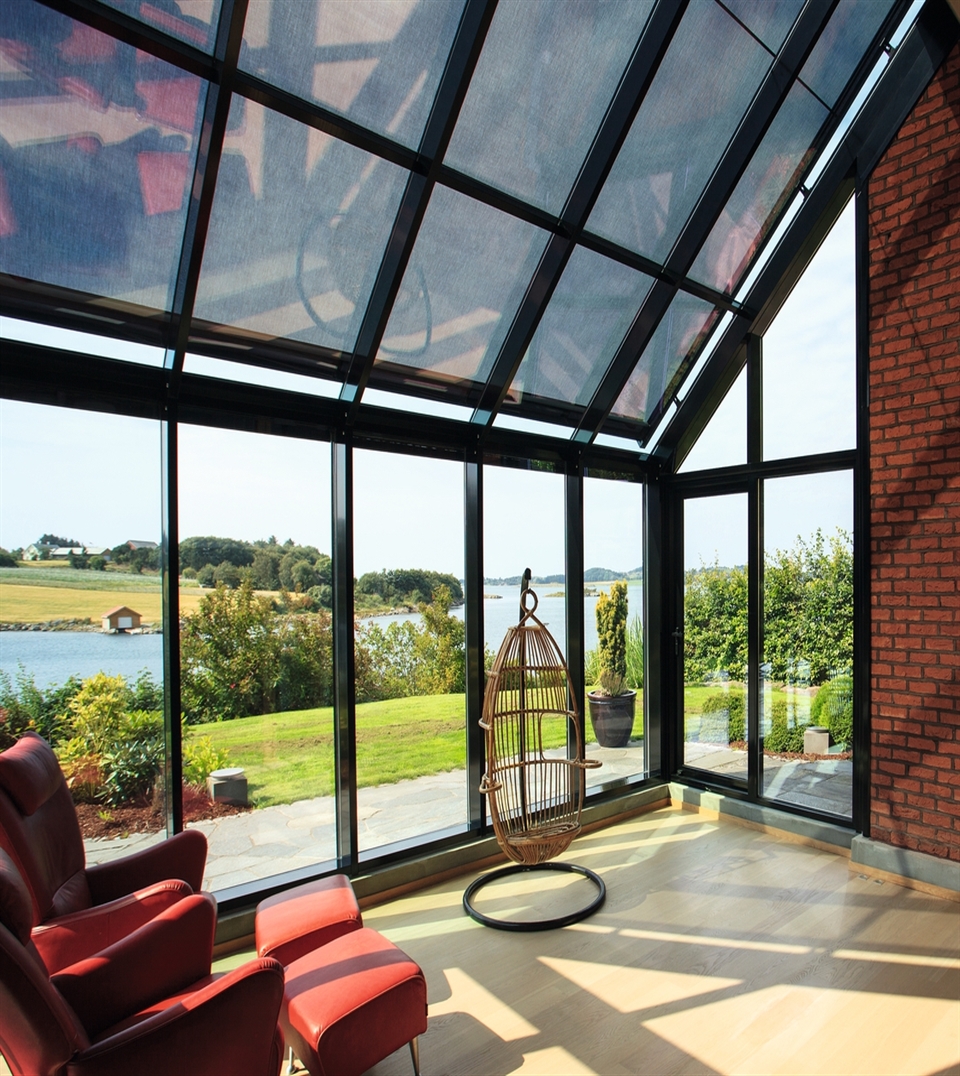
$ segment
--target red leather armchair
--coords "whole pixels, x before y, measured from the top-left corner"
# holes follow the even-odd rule
[[[26,884],[31,899],[33,940],[47,968],[52,973],[110,945],[201,887],[207,848],[205,836],[197,830],[186,831],[141,852],[105,864],[87,867],[81,834],[69,789],[52,749],[43,738],[30,731],[0,756],[0,847],[9,854]]]
[[[283,1055],[283,1040],[277,1022],[284,987],[282,965],[270,958],[257,959],[220,977],[209,974],[217,908],[212,897],[204,894],[188,896],[112,946],[50,976],[31,941],[31,900],[26,886],[8,855],[0,850],[0,1051],[16,1076],[95,1076],[187,1072],[195,1076],[232,1073],[244,1076],[277,1076]]]

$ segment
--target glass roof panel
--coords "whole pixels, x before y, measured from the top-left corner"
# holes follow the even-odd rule
[[[589,229],[659,262],[664,262],[772,61],[772,55],[715,3],[697,2],[689,6],[589,218]]]
[[[413,148],[419,144],[462,13],[465,0],[400,0],[390,3],[379,0],[300,0],[284,3],[251,2],[246,19],[241,68],[304,99],[314,101],[351,120]]]
[[[795,83],[763,139],[689,272],[693,278],[728,293],[734,291],[783,207],[792,195],[813,155],[817,135],[828,115],[826,108],[801,83]]]
[[[504,0],[498,5],[444,162],[559,215],[653,5],[651,0],[628,3],[611,0],[586,5],[578,0]]]
[[[800,72],[800,79],[832,109],[896,0],[841,0]]]
[[[213,52],[222,0],[103,0],[107,5],[123,12],[130,17],[155,27],[174,37],[208,53]]]
[[[433,192],[376,360],[378,365],[397,364],[422,370],[430,380],[449,383],[486,380],[546,244],[547,236],[542,230],[439,185]]]
[[[158,309],[168,309],[181,247],[204,94],[203,81],[37,3],[0,3],[0,159],[4,188],[0,212],[0,271]]]
[[[804,4],[803,0],[723,0],[725,7],[767,46],[772,52],[777,52],[787,36]]]
[[[195,306],[197,317],[268,337],[287,337],[346,351],[353,348],[407,179],[405,170],[243,98],[233,98]]]
[[[652,283],[650,277],[585,248],[579,246],[571,256],[511,386],[510,397],[520,404],[527,395],[586,406],[636,315]]]
[[[676,376],[687,359],[694,358],[706,340],[718,316],[718,310],[705,301],[683,292],[678,291],[639,359],[626,385],[611,410],[611,414],[624,418],[646,421],[664,396],[672,393]]]

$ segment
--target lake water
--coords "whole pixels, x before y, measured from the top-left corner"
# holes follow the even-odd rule
[[[107,635],[97,632],[63,632],[0,632],[0,669],[14,678],[20,666],[33,675],[38,688],[63,683],[71,674],[84,678],[102,671],[134,681],[145,668],[157,682],[162,682],[162,635]],[[486,644],[496,653],[507,629],[519,619],[519,587],[485,587],[484,614]],[[562,585],[539,586],[536,615],[544,622],[563,650],[565,646],[565,605]],[[585,645],[588,650],[597,646],[595,611],[596,597],[585,599]],[[640,612],[642,591],[640,583],[631,583],[627,590],[631,618]],[[419,620],[419,613],[372,618],[385,625],[394,620]],[[462,619],[463,607],[452,611]]]

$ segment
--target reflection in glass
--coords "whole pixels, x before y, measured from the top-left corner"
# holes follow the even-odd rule
[[[848,817],[852,812],[853,726],[853,619],[852,474],[848,471],[766,480],[764,486],[763,661],[761,667],[761,731],[763,750],[763,795],[800,806]]]
[[[763,457],[769,459],[852,448],[856,445],[856,314],[854,204],[850,201],[763,337]]]
[[[680,474],[699,470],[739,465],[747,463],[747,394],[746,390],[747,372],[745,367],[730,388],[705,427],[679,469]]]
[[[708,337],[718,315],[717,310],[705,301],[678,291],[634,368],[626,385],[612,408],[612,414],[625,418],[643,421],[649,417],[663,398],[672,394],[686,369],[687,360],[694,360]]]
[[[131,845],[128,833],[144,827],[135,837],[138,847],[159,842],[165,835],[162,628],[159,544],[161,536],[160,422],[3,400],[0,404],[0,546],[4,551],[2,620],[33,626],[38,630],[3,631],[0,649],[0,750],[4,750],[31,727],[55,748],[77,804],[82,804],[81,829],[87,839],[87,863],[106,862]],[[53,619],[60,630],[44,630]],[[106,463],[104,446],[113,446]]]
[[[106,4],[119,10],[133,18],[157,28],[174,37],[208,53],[213,51],[222,0],[103,0]]]
[[[782,209],[796,189],[814,153],[814,143],[827,114],[822,105],[799,83],[795,83],[753,156],[690,271],[690,276],[729,294],[735,291],[758,249],[775,223]]]
[[[803,0],[766,0],[762,3],[757,3],[752,0],[725,0],[725,6],[738,19],[773,52],[777,52],[784,41],[803,5]]]
[[[747,778],[748,661],[747,494],[741,493],[684,500],[684,621],[683,626],[684,764],[739,779]]]
[[[750,102],[772,60],[772,55],[715,3],[699,2],[689,6],[588,220],[589,229],[657,261],[664,262]],[[705,52],[709,52],[710,62],[704,62]]]
[[[324,443],[183,425],[179,427],[180,566],[187,600],[181,600],[181,698],[186,730],[182,755],[186,779],[201,786],[191,799],[210,800],[206,780],[212,770],[241,769],[240,782],[221,790],[225,796],[255,810],[190,824],[206,831],[211,849],[204,887],[216,891],[333,860],[336,854],[334,781],[331,538],[329,507],[330,447]]]
[[[526,396],[542,397],[585,406],[590,400],[602,376],[629,328],[651,284],[650,277],[579,246],[572,255],[552,296],[515,378],[508,398],[521,403]]]
[[[444,162],[559,215],[652,6],[651,1],[584,4],[576,0],[506,0],[498,5]]]
[[[841,0],[800,72],[800,79],[832,109],[841,93],[893,5],[894,0]]]
[[[195,308],[198,317],[270,338],[287,337],[348,351],[353,348],[408,176],[402,169],[241,97],[234,98],[219,174]]]
[[[584,672],[587,756],[601,759],[602,769],[587,771],[587,786],[601,786],[619,778],[644,774],[644,673],[642,543],[643,485],[633,482],[586,477],[583,486],[584,508],[584,573],[583,588],[585,665]],[[614,585],[626,586],[626,618],[616,622],[613,651],[621,647],[625,665],[623,694],[612,705],[601,695],[591,702],[591,692],[611,689],[610,672],[604,673],[599,641],[601,622],[610,623],[603,606],[612,611],[618,599]],[[609,719],[608,710],[622,708],[628,716],[632,709],[633,723],[628,727],[629,717]]]
[[[466,825],[465,649],[463,591],[463,468],[459,463],[357,450],[354,454],[354,496],[356,511],[355,657],[359,841],[362,854],[407,839]]]
[[[401,3],[387,3],[380,0],[298,0],[282,3],[251,2],[244,29],[244,49],[240,61],[241,68],[307,100],[314,101],[351,120],[413,148],[419,144],[462,12],[464,0],[411,0]]]
[[[0,82],[0,271],[158,309],[167,309],[178,264],[204,94],[201,80],[37,3],[0,4],[0,63],[6,73]]]
[[[424,370],[426,377],[442,384],[485,381],[547,241],[543,231],[442,186],[435,187],[402,283],[398,301],[394,304],[377,357],[377,366],[391,365]]]

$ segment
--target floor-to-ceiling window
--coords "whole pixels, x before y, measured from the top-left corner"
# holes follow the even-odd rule
[[[157,421],[3,400],[0,410],[0,547],[0,749],[5,749],[29,728],[45,737],[55,749],[76,802],[89,862],[94,863],[165,837],[162,627],[160,564],[161,512],[161,430]],[[194,609],[199,594],[187,580],[180,600],[186,610]]]
[[[466,787],[464,604],[463,463],[360,449],[354,452],[355,675],[356,693],[356,787],[360,857],[387,846],[467,824]]]
[[[216,891],[336,859],[333,707],[330,450],[328,443],[182,424],[179,428],[179,560],[182,583],[193,599],[181,608],[180,642],[185,816],[193,799],[223,798],[218,817],[193,823],[206,831],[211,846],[205,884]],[[222,778],[209,790],[206,781],[211,770]]]

